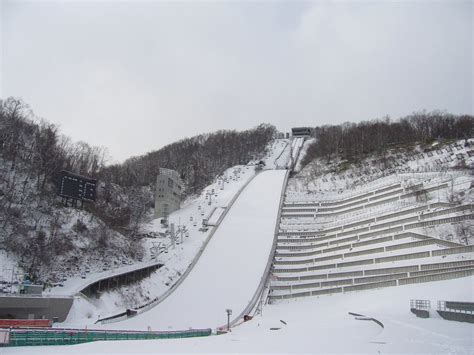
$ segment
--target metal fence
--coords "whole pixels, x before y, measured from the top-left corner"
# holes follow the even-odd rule
[[[423,300],[415,299],[411,299],[410,302],[410,307],[411,309],[424,310],[430,310],[431,306],[431,301],[429,300]]]
[[[211,335],[211,328],[207,329],[199,329],[183,331],[124,331],[102,330],[72,329],[53,329],[47,330],[25,329],[11,329],[9,333],[10,337],[8,346],[33,346],[56,345],[70,345],[96,341],[119,340],[134,340],[157,339],[186,338],[207,336]]]
[[[474,314],[474,302],[467,302],[447,301],[438,301],[438,310],[441,311],[446,311],[462,313]]]
[[[313,295],[320,295],[330,293],[334,293],[334,288],[327,288],[333,286],[342,286],[342,292],[347,292],[394,286],[436,281],[456,278],[470,276],[474,274],[474,269],[469,267],[458,269],[433,270],[430,274],[422,275],[413,277],[412,273],[408,276],[407,272],[418,269],[418,266],[383,269],[384,273],[395,271],[403,271],[400,269],[405,269],[403,273],[368,277],[357,277],[346,279],[308,283],[298,283],[304,278],[292,279],[282,277],[280,280],[289,282],[289,284],[272,285],[272,290],[279,294],[271,294],[271,300],[283,299]],[[442,307],[437,310],[458,312],[472,314],[474,313],[474,303],[464,302],[444,302]],[[295,292],[293,291],[306,288],[323,288],[322,290]],[[419,307],[414,309],[425,310]],[[377,272],[383,270],[373,270]],[[289,290],[289,294],[284,292]],[[337,276],[343,276],[342,273]],[[330,277],[331,273],[326,276]],[[346,275],[349,276],[357,276],[355,275]],[[292,284],[291,281],[296,281]]]

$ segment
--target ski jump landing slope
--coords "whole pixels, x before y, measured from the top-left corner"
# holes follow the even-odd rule
[[[240,195],[220,225],[194,268],[181,285],[164,301],[150,310],[122,322],[105,325],[106,328],[146,330],[149,326],[152,330],[173,330],[193,328],[214,328],[227,323],[226,309],[232,309],[234,317],[241,313],[248,304],[257,289],[262,277],[272,248],[281,192],[286,170],[268,170],[258,174]]]

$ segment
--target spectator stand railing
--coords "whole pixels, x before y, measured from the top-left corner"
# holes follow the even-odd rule
[[[446,301],[438,301],[438,302],[437,306],[439,311],[447,311],[452,312],[463,313],[474,314],[474,302],[466,302]]]

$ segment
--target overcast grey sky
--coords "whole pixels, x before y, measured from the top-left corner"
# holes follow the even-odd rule
[[[285,132],[294,126],[312,126],[370,119],[389,115],[394,118],[424,109],[473,114],[473,25],[474,7],[472,1],[323,2],[267,1],[174,2],[150,1],[16,1],[1,0],[2,4],[1,21],[1,97],[22,97],[39,116],[60,125],[62,132],[74,139],[107,147],[114,160],[118,161],[156,149],[182,138],[220,129],[248,129],[262,122],[272,123]]]

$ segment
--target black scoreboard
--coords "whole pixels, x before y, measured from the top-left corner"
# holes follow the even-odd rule
[[[71,198],[76,200],[87,201],[95,201],[96,197],[96,192],[97,180],[88,178],[63,170],[58,173],[56,181],[57,187],[57,194],[62,197],[67,198]]]

